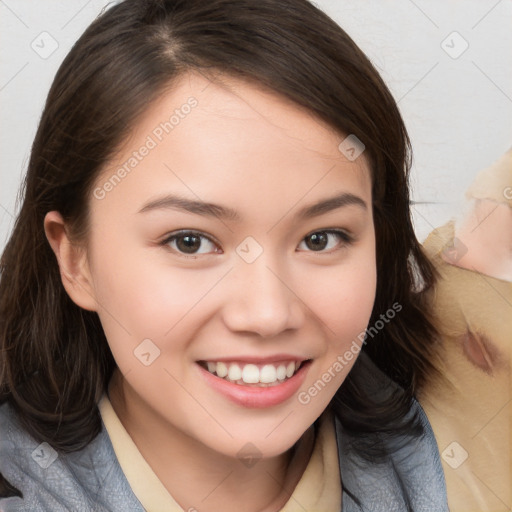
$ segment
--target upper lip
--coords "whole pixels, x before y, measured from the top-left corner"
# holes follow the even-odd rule
[[[241,362],[257,364],[270,364],[283,361],[293,361],[304,362],[310,358],[288,354],[277,354],[270,356],[265,357],[257,356],[241,356],[219,357],[215,357],[202,359],[199,361],[208,362],[222,362],[226,363],[235,362]]]

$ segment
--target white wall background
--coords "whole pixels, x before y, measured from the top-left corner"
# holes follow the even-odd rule
[[[413,200],[423,203],[412,206],[417,234],[422,241],[431,229],[452,217],[460,208],[465,190],[479,170],[491,164],[512,145],[512,0],[316,0],[316,4],[338,22],[361,47],[379,70],[397,100],[412,139],[415,157],[412,176]],[[107,4],[109,0],[43,0],[0,0],[0,155],[0,251],[5,244],[17,211],[16,196],[28,159],[31,144],[48,90],[57,68],[76,39]]]

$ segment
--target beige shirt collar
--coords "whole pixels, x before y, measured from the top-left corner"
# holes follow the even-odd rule
[[[320,424],[310,460],[295,489],[281,512],[304,512],[337,511],[341,510],[341,484],[334,421],[330,414],[325,414],[320,419]],[[106,394],[104,394],[98,405],[101,416],[122,470],[134,494],[147,512],[184,512],[158,478],[140,452],[115,412]]]

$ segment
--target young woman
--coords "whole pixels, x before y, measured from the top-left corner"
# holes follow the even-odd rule
[[[426,417],[413,396],[431,363],[434,332],[423,295],[435,277],[413,233],[408,204],[409,139],[394,100],[370,62],[341,28],[306,0],[125,0],[106,11],[88,28],[64,61],[51,88],[32,150],[20,214],[3,256],[0,286],[1,343],[0,376],[0,511],[49,510],[328,511],[448,510],[438,450]]]

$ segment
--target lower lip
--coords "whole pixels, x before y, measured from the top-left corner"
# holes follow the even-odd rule
[[[251,408],[264,408],[277,405],[287,400],[297,392],[304,381],[312,361],[306,361],[292,377],[284,381],[280,384],[268,387],[260,387],[248,385],[239,385],[218,377],[208,371],[198,364],[202,376],[211,387],[235,403],[244,407]]]

